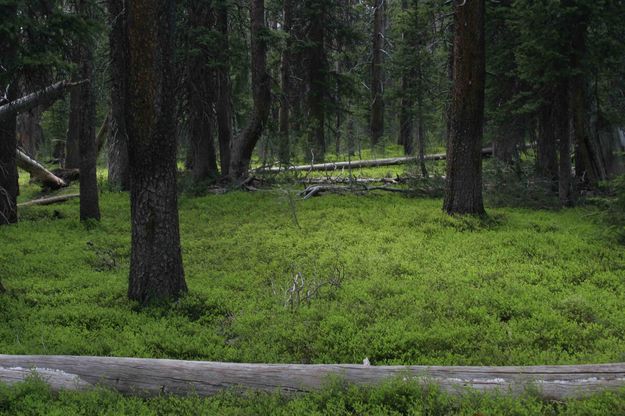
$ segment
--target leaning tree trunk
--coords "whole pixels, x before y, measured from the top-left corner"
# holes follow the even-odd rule
[[[0,226],[17,222],[17,196],[19,191],[18,182],[18,175],[16,163],[16,149],[17,145],[16,132],[16,113],[9,113],[6,118],[0,120]],[[17,94],[16,87],[18,82],[10,73],[6,77],[0,74],[1,88],[0,97],[6,96],[7,102],[3,102],[3,98],[0,98],[0,105],[7,104],[15,99]],[[2,35],[0,39],[0,55],[10,63],[14,60],[17,52],[15,39],[10,36]],[[17,12],[16,3],[0,4],[0,16],[15,16]],[[3,90],[8,83],[7,91]]]
[[[130,299],[146,304],[176,299],[187,290],[183,269],[180,242],[176,176],[176,132],[174,115],[176,82],[173,69],[175,2],[171,0],[135,0],[126,4],[125,13],[126,35],[126,82],[124,82],[126,100],[126,121],[130,167],[132,239],[130,274],[128,295]]]
[[[372,53],[371,104],[371,117],[370,121],[371,135],[371,143],[373,147],[377,146],[380,142],[384,132],[384,114],[383,81],[383,51],[385,23],[385,8],[386,0],[375,0],[374,7],[374,15],[373,38]]]
[[[221,177],[228,177],[230,165],[230,149],[233,139],[233,133],[232,104],[231,100],[232,94],[230,79],[229,22],[228,11],[228,7],[225,2],[221,2],[217,5],[216,12],[216,21],[217,29],[221,36],[221,52],[218,66],[216,72],[217,93],[216,112],[220,158]]]
[[[96,99],[94,85],[94,60],[92,46],[88,40],[82,40],[77,46],[78,68],[79,78],[87,81],[74,89],[80,96],[81,107],[77,114],[78,121],[76,127],[79,144],[80,194],[80,221],[91,220],[99,220],[100,216],[96,166],[97,157],[95,127],[96,105]],[[80,0],[77,4],[77,11],[81,16],[92,18],[94,13],[88,0]]]
[[[233,143],[231,150],[231,160],[229,172],[230,180],[235,182],[247,177],[253,150],[261,136],[269,115],[271,99],[270,80],[266,67],[267,39],[263,32],[264,28],[264,0],[251,0],[251,8],[250,12],[251,22],[251,65],[254,108],[253,113],[248,125],[239,135]]]
[[[108,0],[109,18],[111,29],[109,35],[111,83],[110,95],[111,99],[111,112],[108,142],[108,183],[111,188],[127,192],[130,188],[130,179],[128,153],[128,140],[125,116],[126,107],[125,84],[127,79],[124,73],[127,64],[125,51],[126,27],[124,8],[125,0]]]
[[[482,192],[482,171],[481,144],[483,132],[485,72],[485,47],[484,28],[485,6],[484,0],[471,0],[462,4],[458,3],[454,6],[454,39],[453,86],[450,111],[450,128],[447,147],[447,167],[446,190],[444,209],[448,214],[468,214],[481,215],[485,214]]]
[[[190,151],[192,152],[192,175],[194,182],[217,178],[218,171],[213,136],[212,110],[214,98],[213,93],[213,70],[210,66],[211,54],[204,42],[198,41],[194,35],[190,41],[190,55],[187,61],[187,69],[188,75],[186,81],[188,112],[189,116]],[[214,23],[210,5],[204,2],[191,2],[188,8],[190,30],[194,33],[206,34],[213,29]]]

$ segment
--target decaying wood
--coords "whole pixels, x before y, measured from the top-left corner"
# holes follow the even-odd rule
[[[330,176],[332,177],[314,178],[308,178],[297,181],[301,184],[313,185],[318,184],[316,185],[346,184],[370,184],[374,183],[395,184],[399,184],[406,183],[408,177],[382,178],[362,178],[339,176]]]
[[[386,186],[369,186],[363,183],[362,183],[351,186],[327,185],[316,185],[310,186],[300,193],[304,200],[310,199],[315,196],[319,196],[323,193],[341,193],[360,192],[381,191],[408,194],[412,192],[408,189],[395,188]]]
[[[353,365],[291,365],[245,364],[103,357],[37,356],[16,356],[0,355],[0,382],[13,383],[23,380],[35,372],[56,391],[63,390],[84,390],[98,385],[116,390],[120,393],[145,396],[167,394],[208,396],[227,389],[250,389],[260,391],[290,393],[313,391],[323,387],[331,376],[337,376],[352,384],[361,385],[374,385],[393,378],[414,381],[428,385],[437,385],[444,391],[453,395],[464,394],[468,388],[481,392],[500,392],[515,395],[523,394],[527,389],[531,389],[547,400],[561,400],[585,397],[599,392],[619,390],[625,386],[625,364],[565,366],[503,367],[385,366]]]
[[[64,202],[68,201],[72,199],[76,199],[80,197],[80,194],[66,194],[68,195],[63,195],[51,197],[35,199],[24,203],[18,204],[19,208],[23,207],[39,205],[50,205]]]
[[[269,167],[261,168],[256,172],[260,173],[297,172],[316,171],[333,171],[338,170],[390,166],[401,165],[419,162],[419,157],[409,156],[404,157],[386,158],[385,159],[365,160],[350,161],[303,165],[286,167]],[[425,155],[423,160],[431,161],[446,160],[446,153],[435,154]],[[482,157],[491,157],[494,150],[490,147],[482,150]]]
[[[0,122],[10,117],[31,109],[40,105],[49,105],[63,95],[67,89],[80,85],[86,81],[73,82],[67,81],[60,81],[42,90],[37,91],[15,100],[7,104],[0,106]]]
[[[44,185],[53,189],[56,189],[67,186],[66,182],[52,173],[39,163],[27,155],[19,149],[16,150],[16,158],[17,166],[31,174],[32,177],[43,182]]]

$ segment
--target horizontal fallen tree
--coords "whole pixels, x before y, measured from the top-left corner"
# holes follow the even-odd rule
[[[55,175],[35,160],[19,149],[16,149],[16,160],[17,166],[31,174],[32,178],[40,181],[47,187],[54,189],[58,189],[67,186],[67,183],[62,179]]]
[[[66,194],[68,195],[63,195],[51,197],[41,198],[36,199],[26,202],[18,204],[18,208],[30,206],[43,205],[49,205],[61,203],[66,202],[70,200],[79,198],[81,194]]]
[[[352,186],[328,185],[316,185],[310,186],[300,193],[300,196],[305,200],[309,199],[315,196],[318,196],[324,193],[332,193],[341,194],[357,192],[383,191],[388,192],[409,194],[412,192],[408,189],[404,189],[385,186],[369,186],[363,183],[359,183]]]
[[[561,400],[585,397],[599,392],[619,390],[625,387],[625,364],[562,366],[504,367],[385,366],[351,365],[319,365],[245,364],[103,357],[41,356],[16,356],[0,355],[0,382],[13,383],[21,381],[35,373],[55,390],[83,390],[98,386],[112,389],[124,394],[147,396],[166,394],[208,396],[227,389],[237,389],[287,393],[308,392],[322,388],[332,376],[341,378],[348,383],[358,385],[375,385],[392,378],[413,381],[427,385],[437,385],[444,391],[453,395],[463,394],[468,388],[481,392],[499,392],[519,395],[530,389],[547,400]]]
[[[274,167],[260,168],[255,172],[259,173],[302,172],[323,171],[329,171],[366,168],[401,165],[419,162],[419,158],[414,156],[406,156],[402,157],[389,158],[369,160],[361,160],[337,162],[281,167]],[[424,156],[424,160],[431,161],[446,160],[446,153],[440,153],[438,154],[432,154]],[[481,150],[483,157],[489,157],[493,155],[493,148],[489,147]]]

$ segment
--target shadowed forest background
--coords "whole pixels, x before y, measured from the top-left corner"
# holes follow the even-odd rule
[[[592,364],[625,362],[625,28],[625,3],[620,0],[452,0],[178,0],[9,0],[0,2],[0,354],[160,358],[246,363],[413,365],[479,366]],[[570,401],[549,401],[530,391],[519,397],[473,393],[452,397],[434,387],[398,380],[365,389],[330,379],[325,390],[295,397],[251,392],[242,395],[227,391],[211,398],[129,398],[103,388],[88,392],[56,392],[35,376],[19,384],[0,384],[0,414],[615,414],[625,412],[625,392],[621,390]]]

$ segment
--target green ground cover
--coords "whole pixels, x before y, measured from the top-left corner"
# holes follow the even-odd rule
[[[297,363],[360,363],[366,356],[374,364],[510,365],[625,362],[625,251],[597,208],[587,206],[559,211],[490,207],[488,220],[446,217],[441,211],[441,200],[408,198],[398,195],[328,196],[302,201],[286,188],[278,190],[197,197],[181,195],[180,207],[183,254],[190,295],[168,309],[155,307],[142,310],[126,299],[130,239],[128,194],[105,192],[101,195],[103,221],[99,224],[79,224],[77,200],[58,206],[24,208],[19,225],[0,229],[0,275],[7,292],[0,297],[0,352],[10,354],[101,355],[248,362]],[[558,406],[532,398],[504,399],[472,396],[456,402],[437,394],[427,395],[416,387],[391,386],[370,391],[330,389],[326,392],[289,401],[272,396],[237,398],[226,395],[201,402],[209,414],[265,414],[270,407],[284,414],[307,414],[306,409],[329,414],[363,414],[404,409],[391,406],[387,396],[397,395],[417,414],[430,405],[434,414],[602,414],[601,406],[624,407],[625,395],[608,395]],[[146,402],[105,393],[51,395],[34,382],[0,391],[0,412],[18,415],[18,406],[25,406],[24,414],[37,414],[36,406],[65,415],[68,409],[103,408],[111,414],[164,414],[168,405],[191,410],[200,399],[162,399]],[[299,272],[305,278],[299,302],[288,290]],[[23,200],[36,192],[24,183]]]

